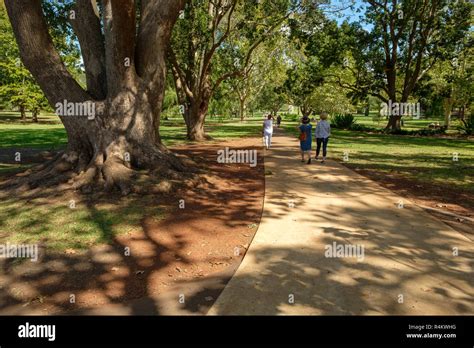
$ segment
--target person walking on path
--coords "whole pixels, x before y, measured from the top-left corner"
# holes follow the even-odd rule
[[[317,125],[315,131],[315,136],[317,144],[316,155],[315,160],[319,160],[320,153],[321,151],[321,146],[323,150],[323,157],[321,163],[325,163],[327,155],[327,147],[329,142],[329,138],[331,134],[331,127],[328,121],[327,122],[328,116],[327,112],[320,115],[320,120]]]
[[[311,160],[312,138],[312,126],[310,123],[310,119],[306,116],[302,118],[301,123],[302,123],[298,128],[300,131],[300,136],[299,136],[302,159],[302,162],[305,162],[305,153],[309,154],[308,155],[308,160],[307,164],[311,164]]]
[[[280,128],[281,123],[282,119],[281,115],[278,115],[277,120],[277,127]]]
[[[270,115],[268,115],[267,120],[264,121],[263,125],[263,129],[264,143],[267,150],[271,148],[272,137],[273,133],[273,117]]]

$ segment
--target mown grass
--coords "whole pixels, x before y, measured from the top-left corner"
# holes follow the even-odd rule
[[[67,143],[67,136],[63,126],[54,114],[40,115],[40,123],[33,123],[28,119],[26,123],[21,122],[18,113],[14,113],[0,112],[0,149],[5,148],[25,148],[54,149],[64,147]],[[236,121],[229,120],[219,123],[212,119],[209,119],[205,129],[211,137],[218,139],[237,138],[258,135],[261,129],[261,120],[253,120],[243,123]],[[165,145],[170,146],[187,143],[185,126],[182,119],[177,118],[170,120],[163,120],[160,129],[160,134]]]
[[[115,236],[137,229],[141,229],[141,220],[146,216],[161,219],[168,214],[151,196],[136,198],[119,198],[105,202],[78,202],[73,210],[70,206],[70,200],[65,198],[57,198],[25,200],[13,197],[0,201],[0,243],[32,243],[43,242],[50,250],[57,251],[86,249],[92,245],[111,242]],[[0,151],[7,149],[30,149],[51,150],[63,148],[67,143],[66,133],[58,118],[53,114],[40,115],[40,122],[36,124],[29,119],[25,122],[21,121],[18,113],[0,112]],[[261,121],[245,123],[217,122],[211,118],[206,129],[215,140],[259,135]],[[184,122],[178,118],[162,122],[161,135],[164,143],[169,146],[187,143]],[[0,163],[0,174],[12,171],[20,171],[28,168],[30,164],[18,164]]]
[[[404,136],[368,133],[333,129],[329,147],[329,157],[343,161],[345,152],[348,154],[347,166],[373,171],[374,173],[385,174],[395,173],[415,182],[438,184],[472,192],[474,193],[474,142],[466,139],[434,137],[426,137]],[[286,130],[297,136],[296,123],[285,124]],[[454,161],[454,154],[458,154],[458,161]]]
[[[153,204],[149,198],[138,199],[134,198],[120,198],[112,202],[77,202],[74,206],[69,198],[46,199],[40,198],[26,201],[12,197],[0,203],[0,240],[7,241],[11,243],[44,243],[49,249],[60,251],[69,248],[78,250],[86,249],[92,245],[111,242],[115,236],[141,228],[141,222],[144,216],[151,216],[155,219],[162,219],[165,215],[164,209],[157,204]]]
[[[34,123],[28,118],[26,122],[22,123],[18,113],[6,112],[0,112],[0,148],[26,148],[53,149],[67,145],[67,137],[64,128],[56,116],[50,114],[44,115],[40,115],[39,119],[40,123]]]
[[[150,197],[120,198],[106,202],[79,202],[73,210],[68,199],[37,199],[27,201],[13,197],[0,201],[0,242],[25,243],[45,242],[49,248],[60,251],[68,248],[83,249],[98,243],[108,243],[117,235],[139,228],[143,216],[150,216],[159,219],[165,217],[168,212]],[[414,182],[438,183],[442,185],[474,193],[474,143],[468,140],[452,138],[397,136],[338,130],[334,130],[330,143],[330,157],[342,161],[345,152],[349,153],[349,166],[370,170],[381,175],[396,173]],[[42,115],[38,124],[20,122],[18,115],[10,113],[0,113],[0,151],[15,148],[57,149],[65,146],[67,141],[65,131],[55,115]],[[206,131],[216,140],[260,136],[262,120],[258,118],[242,122],[229,120],[222,122],[212,119],[207,120]],[[161,134],[164,143],[169,146],[187,143],[184,123],[180,118],[162,121]],[[406,122],[411,129],[424,128],[434,120],[413,120],[413,123]],[[0,163],[0,172],[23,169],[29,166]],[[283,120],[283,126],[289,134],[297,136],[296,123]],[[358,118],[358,123],[375,126],[371,118]],[[459,162],[453,162],[453,153],[459,153]]]

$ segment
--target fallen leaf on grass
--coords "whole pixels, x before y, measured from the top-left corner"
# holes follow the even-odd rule
[[[33,303],[38,302],[42,304],[44,303],[44,301],[45,297],[41,296],[37,296],[39,297],[36,297],[27,302],[28,303],[23,304],[23,308],[24,307],[28,306]]]

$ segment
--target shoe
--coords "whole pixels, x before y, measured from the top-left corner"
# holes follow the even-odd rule
[[[324,157],[323,160],[322,159],[321,163],[324,164],[326,160]]]
[[[311,159],[310,157],[307,163],[308,165],[311,164]]]
[[[317,161],[320,159],[318,158],[320,157],[316,156],[315,159]]]

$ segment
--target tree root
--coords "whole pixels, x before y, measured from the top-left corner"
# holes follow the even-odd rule
[[[0,189],[11,190],[25,192],[42,188],[50,188],[66,183],[65,188],[80,191],[85,194],[101,191],[109,192],[118,189],[122,195],[127,195],[133,192],[147,192],[136,187],[141,183],[140,178],[159,184],[159,193],[171,190],[169,182],[178,182],[188,179],[198,172],[197,165],[194,161],[182,156],[178,157],[173,153],[159,149],[159,151],[150,151],[134,154],[137,159],[131,163],[124,160],[121,155],[99,153],[86,165],[86,161],[75,152],[67,152],[59,154],[51,160],[19,174],[0,185]]]

